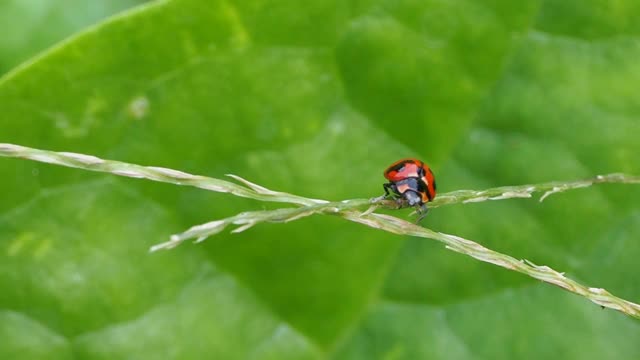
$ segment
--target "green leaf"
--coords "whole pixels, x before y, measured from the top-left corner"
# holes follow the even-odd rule
[[[3,35],[0,39],[0,74],[4,74],[7,70],[32,56],[44,48],[48,47],[70,35],[74,32],[95,22],[119,11],[144,2],[146,0],[114,0],[102,2],[90,2],[79,0],[54,1],[34,0],[5,0],[0,5],[0,22],[3,28]]]
[[[616,171],[640,174],[636,88],[640,76],[635,21],[640,11],[633,1],[512,2],[507,0],[459,1],[231,1],[175,0],[154,2],[103,22],[0,80],[2,142],[87,154],[147,165],[163,166],[215,177],[231,172],[270,188],[311,197],[335,200],[380,195],[383,168],[400,157],[418,156],[433,165],[440,191],[579,178]],[[638,322],[532,279],[446,251],[438,243],[395,236],[330,217],[310,218],[287,224],[264,225],[240,234],[221,234],[197,246],[188,244],[168,252],[149,254],[147,248],[192,225],[265,206],[249,200],[187,188],[108,176],[18,160],[0,160],[3,200],[0,204],[0,293],[0,357],[12,358],[26,349],[25,358],[285,358],[545,358],[637,358]],[[554,267],[587,284],[603,288],[632,301],[640,301],[640,286],[633,281],[637,268],[640,189],[627,185],[611,185],[558,195],[542,202],[526,199],[433,209],[423,224],[434,229],[463,236],[510,255]]]

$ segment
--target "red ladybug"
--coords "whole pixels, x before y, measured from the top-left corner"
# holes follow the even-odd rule
[[[391,195],[396,198],[403,198],[407,202],[409,206],[415,206],[419,215],[418,222],[426,215],[427,211],[426,203],[433,200],[436,195],[436,184],[434,175],[430,168],[423,162],[417,159],[407,158],[395,162],[388,167],[384,172],[384,177],[390,181],[382,185],[386,196]]]

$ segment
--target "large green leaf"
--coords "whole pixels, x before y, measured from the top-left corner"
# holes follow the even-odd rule
[[[232,172],[269,187],[316,198],[339,199],[380,195],[383,167],[402,156],[419,156],[432,164],[441,191],[575,178],[616,171],[640,174],[636,88],[640,75],[637,19],[640,9],[632,0],[550,1],[470,0],[448,1],[233,1],[175,0],[155,2],[106,21],[0,80],[1,141],[42,148],[80,152],[137,163],[169,167],[216,177]],[[447,251],[434,242],[395,236],[330,217],[311,218],[287,224],[262,225],[242,234],[222,234],[198,246],[188,244],[170,252],[148,254],[148,247],[193,224],[265,206],[252,201],[180,187],[105,176],[24,161],[0,160],[3,200],[0,204],[0,358],[294,358],[605,358],[638,358],[640,329],[636,321],[535,280]],[[618,184],[553,196],[544,202],[516,200],[433,209],[424,225],[470,238],[503,252],[556,268],[592,286],[602,287],[631,300],[640,301],[640,286],[634,280],[640,248],[639,189]]]
[[[100,19],[137,4],[142,3],[148,0],[123,0],[97,1],[71,0],[5,0],[0,3],[0,23],[4,32],[0,39],[0,74],[4,74],[8,70],[36,53],[60,40]]]

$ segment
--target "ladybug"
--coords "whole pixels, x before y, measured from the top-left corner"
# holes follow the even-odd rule
[[[414,206],[419,216],[417,221],[422,220],[428,211],[426,203],[433,200],[436,195],[436,184],[434,175],[428,165],[418,159],[410,158],[399,160],[390,165],[384,172],[384,177],[390,182],[383,184],[385,196],[390,196],[405,199],[409,206]]]

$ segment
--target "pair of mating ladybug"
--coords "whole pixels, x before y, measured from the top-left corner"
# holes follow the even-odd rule
[[[390,165],[384,172],[384,177],[390,182],[383,184],[385,196],[404,199],[409,206],[414,206],[419,216],[417,220],[418,222],[426,216],[427,210],[426,203],[433,200],[436,195],[436,184],[434,175],[430,168],[423,162],[412,158],[397,161]]]

